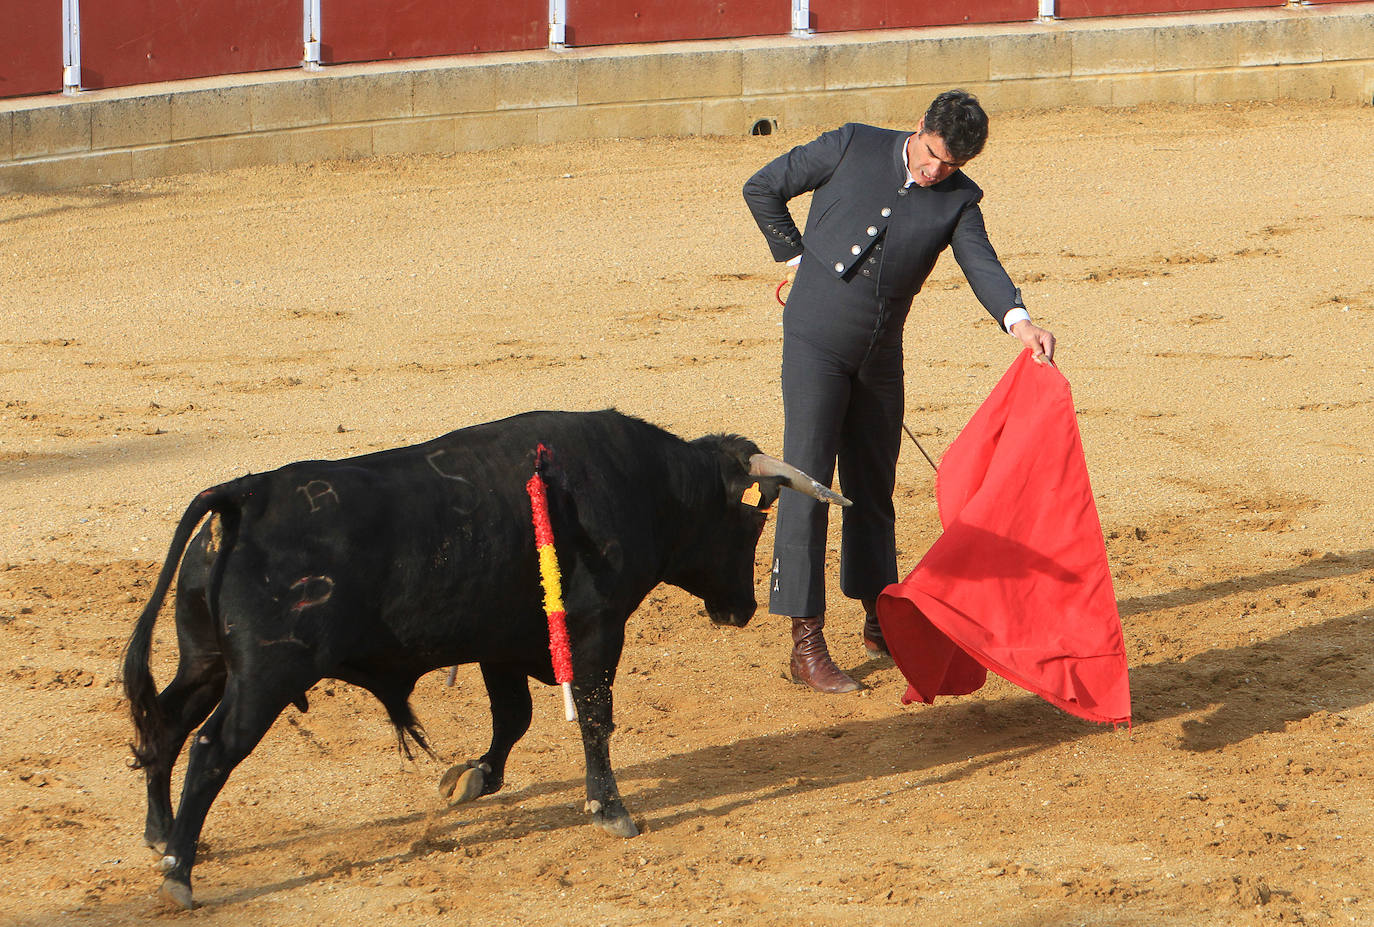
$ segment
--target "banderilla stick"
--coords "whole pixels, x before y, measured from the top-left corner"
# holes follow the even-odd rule
[[[904,421],[902,425],[904,431],[931,466],[933,470],[939,471],[936,465]]]

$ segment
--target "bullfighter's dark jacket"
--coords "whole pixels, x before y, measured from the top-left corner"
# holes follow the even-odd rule
[[[854,275],[873,276],[877,296],[908,300],[920,291],[942,251],[949,246],[979,301],[1001,326],[1008,310],[1023,305],[1019,293],[1002,266],[987,236],[979,204],[983,191],[960,170],[932,187],[908,186],[903,149],[911,133],[849,123],[775,159],[751,177],[744,187],[744,197],[776,260],[785,261],[805,252],[817,260],[835,279],[850,280]],[[814,190],[804,235],[798,230],[787,206],[789,199]],[[883,241],[878,262],[869,260],[878,241]]]

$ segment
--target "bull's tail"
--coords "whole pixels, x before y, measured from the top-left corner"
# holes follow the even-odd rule
[[[211,511],[224,515],[228,504],[237,498],[229,483],[203,491],[194,499],[183,515],[175,531],[151,597],[139,617],[125,651],[123,662],[123,684],[135,729],[135,742],[132,746],[136,767],[150,766],[159,760],[157,755],[166,725],[166,720],[158,703],[156,686],[149,667],[149,661],[155,621],[175,576],[182,557],[198,525]],[[235,505],[232,518],[227,520],[237,523],[237,509]]]

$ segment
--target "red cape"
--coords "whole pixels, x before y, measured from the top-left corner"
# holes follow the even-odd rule
[[[1067,379],[1053,365],[1035,363],[1028,349],[1016,360],[943,457],[935,482],[943,533],[905,581],[888,586],[878,598],[877,612],[891,655],[910,684],[903,702],[970,693],[984,685],[988,668],[1076,716],[1100,722],[1130,722],[1130,693],[1121,624]]]

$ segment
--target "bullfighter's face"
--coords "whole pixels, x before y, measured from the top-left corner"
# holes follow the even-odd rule
[[[910,172],[918,186],[928,187],[943,181],[955,171],[963,167],[966,162],[953,159],[943,139],[939,136],[926,131],[923,120],[917,133],[909,137],[907,143],[907,159]]]

